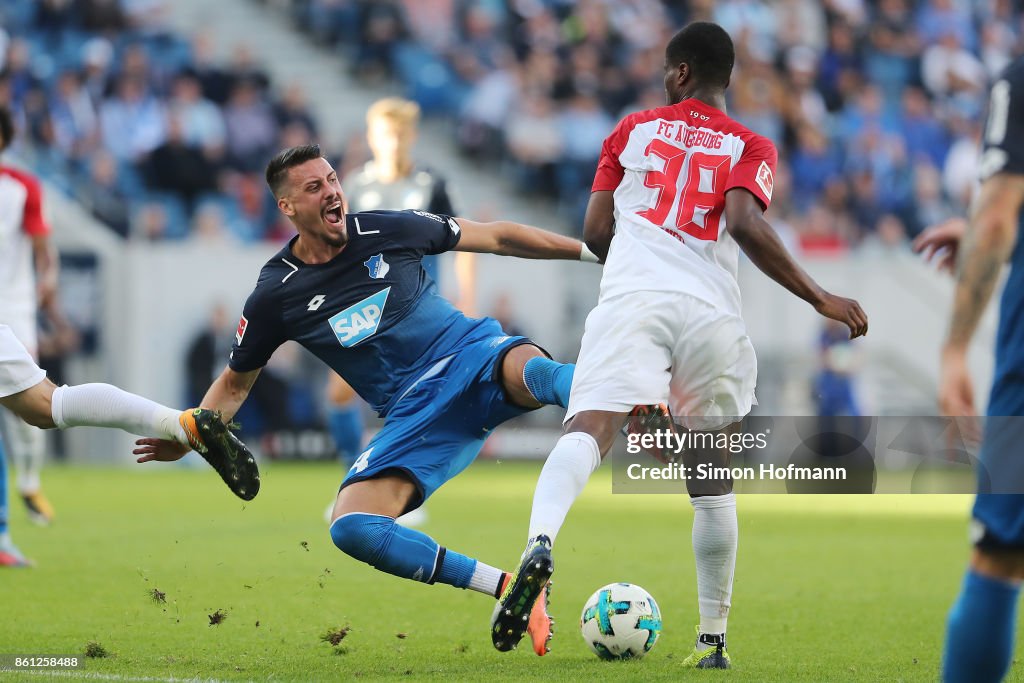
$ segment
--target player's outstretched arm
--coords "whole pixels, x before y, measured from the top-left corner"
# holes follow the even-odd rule
[[[846,324],[850,331],[850,339],[866,334],[868,327],[867,316],[855,300],[836,296],[824,290],[799,266],[788,252],[772,227],[764,218],[762,205],[751,192],[742,188],[734,188],[726,193],[726,216],[727,228],[742,250],[761,271],[791,292],[814,306],[821,315]]]
[[[481,223],[462,218],[455,218],[462,234],[454,250],[468,252],[485,253],[534,259],[546,259],[579,260],[597,262],[598,260],[581,241],[534,227],[509,221],[500,221]]]
[[[215,380],[202,399],[200,407],[220,412],[223,421],[228,422],[237,412],[246,399],[261,369],[245,372],[236,372],[227,366],[219,377]],[[140,463],[155,461],[165,462],[178,460],[188,452],[188,448],[176,442],[153,438],[143,438],[136,441],[137,448],[132,453],[141,457],[136,460]]]

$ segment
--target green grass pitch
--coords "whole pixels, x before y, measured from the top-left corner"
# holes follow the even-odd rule
[[[12,505],[12,532],[39,567],[0,573],[0,653],[80,654],[91,640],[113,653],[54,680],[88,679],[349,680],[579,680],[610,676],[620,680],[840,681],[936,681],[945,614],[956,591],[968,551],[965,532],[968,496],[739,496],[740,544],[729,636],[733,672],[682,671],[679,664],[691,648],[697,614],[690,535],[692,511],[685,497],[612,495],[608,468],[596,475],[570,515],[557,543],[552,608],[558,628],[551,655],[537,659],[525,644],[507,655],[492,650],[487,627],[493,601],[472,592],[414,583],[387,576],[342,555],[332,546],[322,514],[340,479],[340,468],[325,464],[271,464],[265,467],[260,497],[246,505],[232,497],[212,472],[157,465],[128,469],[50,467],[43,480],[60,516],[51,529],[29,527],[19,507]],[[508,569],[521,553],[538,464],[481,462],[444,487],[429,503],[427,531],[442,544]],[[639,583],[655,596],[663,610],[664,634],[644,661],[605,663],[590,654],[579,634],[578,621],[584,600],[599,586],[615,581]],[[319,639],[329,628],[351,628],[336,648]],[[51,676],[7,672],[0,679],[45,680]],[[219,610],[227,616],[215,626],[208,617]]]

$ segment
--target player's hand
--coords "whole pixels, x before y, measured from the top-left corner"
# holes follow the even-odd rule
[[[960,435],[965,442],[977,444],[981,441],[981,427],[978,421],[974,398],[973,383],[968,370],[966,350],[947,346],[942,353],[939,386],[939,407],[942,415],[954,418]]]
[[[935,263],[940,271],[954,272],[959,245],[967,229],[967,222],[962,218],[952,218],[942,223],[928,228],[918,235],[912,243],[913,252],[923,255],[926,261]]]
[[[939,387],[939,407],[942,414],[949,417],[976,416],[977,412],[975,406],[973,384],[967,366],[966,350],[947,346],[942,352]]]
[[[136,440],[136,448],[132,454],[140,456],[137,460],[138,464],[152,461],[169,462],[177,461],[189,452],[189,448],[177,442],[173,441],[147,437]]]
[[[56,277],[44,277],[39,280],[37,284],[37,304],[39,308],[45,311],[50,311],[55,307],[57,294],[57,282]]]
[[[868,317],[856,300],[825,293],[819,303],[815,305],[815,310],[823,316],[844,324],[850,329],[850,339],[866,335],[868,328]]]

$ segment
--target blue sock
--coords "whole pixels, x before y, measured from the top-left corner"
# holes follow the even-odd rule
[[[941,679],[946,683],[981,683],[1002,680],[1009,668],[1013,652],[1019,586],[981,575],[969,569],[960,594],[949,613]]]
[[[523,373],[526,386],[535,399],[546,405],[558,405],[566,409],[568,403],[575,365],[558,363],[545,357],[539,356],[530,359],[526,362]]]
[[[8,498],[7,475],[7,462],[2,440],[0,440],[0,535],[4,534],[7,530],[8,526]]]
[[[331,405],[327,411],[327,425],[339,453],[339,459],[347,465],[351,464],[360,452],[362,446],[363,430],[364,426],[360,406],[356,400],[343,405]]]
[[[337,547],[350,556],[389,574],[426,583],[440,582],[462,588],[468,587],[477,564],[476,560],[439,546],[434,540],[422,532],[399,525],[391,517],[362,513],[350,513],[336,519],[330,529],[332,539]]]

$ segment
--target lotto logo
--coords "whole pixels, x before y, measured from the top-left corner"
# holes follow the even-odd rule
[[[240,317],[240,319],[236,331],[236,344],[241,345],[243,338],[247,328],[248,321],[244,315]]]
[[[346,348],[350,348],[376,333],[390,292],[390,286],[344,310],[331,317],[328,321],[340,344]]]

